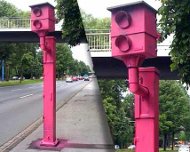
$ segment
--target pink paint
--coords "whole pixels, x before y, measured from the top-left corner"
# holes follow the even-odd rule
[[[158,113],[158,93],[159,79],[158,72],[155,68],[151,67],[147,68],[139,68],[143,62],[147,58],[151,58],[156,57],[157,53],[156,49],[157,45],[156,16],[156,12],[154,9],[144,2],[139,2],[128,5],[117,6],[109,9],[112,13],[111,29],[112,51],[112,56],[123,61],[128,69],[129,90],[135,94],[135,135],[134,142],[136,146],[135,151],[138,152],[159,152],[158,145]]]
[[[111,29],[112,51],[112,56],[114,57],[122,60],[123,56],[134,55],[140,55],[144,56],[144,58],[156,57],[156,52],[157,54],[156,47],[157,40],[156,19],[156,12],[152,7],[148,6],[143,2],[138,2],[138,3],[130,5],[117,6],[109,9],[112,13],[111,22]]]
[[[70,145],[67,140],[61,139],[59,139],[59,143],[55,146],[53,146],[41,145],[41,140],[43,139],[38,139],[34,141],[31,141],[33,142],[29,145],[29,149],[37,149],[49,151],[60,151],[65,147],[69,147],[66,145]]]
[[[39,4],[30,6],[31,8],[31,30],[38,34],[38,35],[40,38],[40,46],[42,50],[46,50],[45,47],[45,36],[46,36],[48,32],[52,32],[55,31],[55,18],[54,7],[48,3],[41,3],[43,4]]]
[[[133,68],[128,68],[128,77],[129,85],[129,89],[132,93],[137,94],[143,96],[147,96],[149,95],[149,91],[148,88],[140,84],[139,83],[139,72],[137,67]]]
[[[32,13],[31,14],[31,29],[36,33],[37,33],[40,39],[40,46],[43,52],[43,74],[44,78],[43,89],[43,138],[40,145],[42,146],[46,146],[50,147],[55,146],[58,144],[58,140],[56,138],[56,68],[55,70],[56,62],[56,42],[54,37],[52,36],[46,36],[48,32],[51,32],[55,30],[55,18],[54,7],[48,3],[44,3],[40,4],[31,6]]]
[[[44,75],[43,94],[43,118],[44,126],[43,133],[44,131],[43,138],[43,139],[41,143],[43,145],[50,145],[54,146],[57,144],[56,135],[56,68],[56,57],[55,38],[52,36],[46,36],[46,38],[45,43],[47,44],[46,47],[47,51],[43,51],[43,71]]]
[[[39,33],[41,31],[49,32],[53,32],[55,29],[55,18],[54,7],[48,3],[41,3],[43,4],[39,4],[30,6],[32,10],[31,11],[31,27],[32,31],[37,32],[35,33]]]
[[[148,88],[149,92],[148,96],[141,96],[137,94],[135,94],[135,143],[136,147],[135,151],[138,152],[158,152],[159,150],[159,144],[158,146],[159,140],[159,127],[158,123],[159,111],[158,94],[159,90],[159,76],[158,71],[157,69],[153,67],[148,67],[150,68],[139,68],[139,72],[140,84],[141,85],[147,88]]]

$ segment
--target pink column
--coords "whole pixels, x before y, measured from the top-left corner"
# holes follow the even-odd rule
[[[158,71],[157,69],[153,67],[148,67],[150,68],[139,68],[139,80],[141,85],[149,89],[149,94],[146,96],[139,95],[135,94],[135,137],[134,141],[136,146],[135,151],[138,152],[158,152],[159,150],[159,140],[158,142],[159,136],[159,127],[158,123],[159,111],[158,97],[159,91],[159,76]]]
[[[56,48],[55,43],[56,45],[55,38],[52,36],[46,36],[45,38],[45,42],[46,46],[44,51],[43,52],[43,73],[44,78],[43,91],[43,123],[44,127],[43,138],[41,142],[41,145],[50,146],[56,146],[58,142],[56,138]]]

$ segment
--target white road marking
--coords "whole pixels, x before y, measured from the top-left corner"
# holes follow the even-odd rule
[[[34,86],[30,87],[27,88],[31,89],[36,88],[40,88],[42,86]]]
[[[33,95],[34,94],[30,94],[26,95],[18,98],[22,99]]]
[[[18,91],[23,89],[16,89],[14,90],[10,90],[13,91]]]
[[[27,87],[30,88],[36,88],[34,87]]]

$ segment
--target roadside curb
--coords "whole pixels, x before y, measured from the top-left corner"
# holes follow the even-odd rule
[[[8,141],[0,147],[0,152],[8,152],[12,149],[23,140],[28,136],[42,124],[42,117],[41,117],[38,119],[30,125],[25,129],[18,134],[14,137]],[[90,82],[86,84],[79,90],[64,102],[64,103],[57,105],[56,109],[56,113],[57,112],[65,105],[74,97],[89,84],[92,81],[88,81]]]

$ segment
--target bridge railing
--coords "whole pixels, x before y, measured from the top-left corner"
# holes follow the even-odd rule
[[[29,29],[30,27],[30,19],[16,18],[9,18],[3,17],[5,18],[0,18],[0,28],[3,29],[16,29],[14,28],[19,29]]]
[[[107,29],[86,29],[86,34],[90,51],[95,52],[110,52],[111,48],[109,47],[111,46],[110,43],[111,43],[110,38],[110,31]]]

